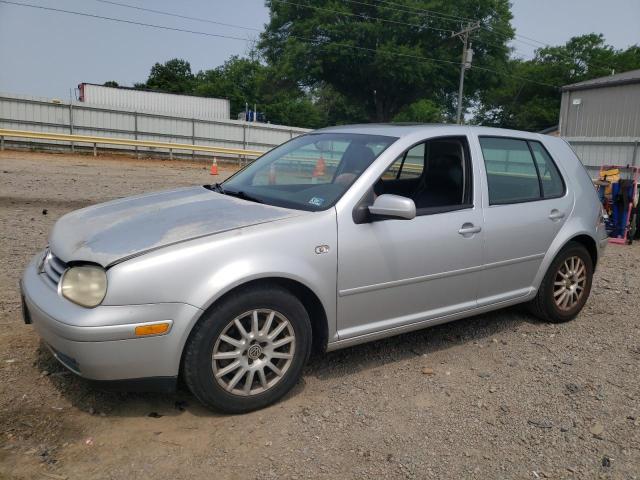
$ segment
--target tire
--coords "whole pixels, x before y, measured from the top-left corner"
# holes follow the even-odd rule
[[[544,321],[555,323],[562,323],[572,320],[579,314],[587,300],[591,289],[593,276],[593,264],[591,256],[584,246],[576,242],[569,242],[558,254],[549,267],[541,284],[536,296],[528,305],[532,314]],[[569,271],[580,271],[584,268],[584,283],[576,281],[582,276],[570,275],[568,279],[563,277]],[[564,285],[558,285],[559,282],[568,282]],[[581,289],[576,288],[576,284],[581,285]],[[572,269],[572,265],[580,266]],[[567,306],[562,305],[566,300]],[[571,296],[570,300],[566,299]]]
[[[185,383],[197,399],[209,408],[226,413],[238,414],[260,409],[276,402],[292,389],[298,380],[311,351],[311,327],[309,315],[300,300],[287,290],[277,285],[270,285],[240,289],[230,294],[204,314],[192,331],[186,345],[183,360],[183,372]]]

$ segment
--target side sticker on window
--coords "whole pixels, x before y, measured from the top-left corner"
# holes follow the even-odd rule
[[[312,197],[308,202],[308,203],[317,207],[321,207],[323,204],[325,200],[323,198],[319,197]]]

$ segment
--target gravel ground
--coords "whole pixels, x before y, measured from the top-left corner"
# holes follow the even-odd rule
[[[100,479],[353,478],[584,478],[640,479],[640,246],[610,246],[598,267],[591,297],[583,313],[573,322],[557,326],[538,322],[520,309],[509,309],[312,358],[294,392],[273,407],[242,416],[223,416],[206,411],[186,390],[173,395],[107,393],[99,391],[60,368],[40,343],[31,326],[22,325],[17,285],[23,266],[46,242],[46,236],[55,220],[68,211],[116,197],[178,186],[211,183],[207,164],[5,151],[0,154],[0,360],[0,478]]]

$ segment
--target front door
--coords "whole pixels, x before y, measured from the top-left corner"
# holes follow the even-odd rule
[[[342,212],[338,217],[338,335],[341,340],[404,326],[470,309],[475,306],[482,265],[483,222],[480,198],[479,176],[472,164],[466,137],[447,137],[426,141],[413,147],[397,158],[373,188],[377,195],[391,193],[412,198],[416,204],[417,216],[411,220],[383,220],[355,223],[350,212]]]

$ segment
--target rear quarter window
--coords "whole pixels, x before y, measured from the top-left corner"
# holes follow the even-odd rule
[[[542,184],[544,197],[549,198],[562,196],[564,192],[564,186],[562,178],[554,162],[547,151],[541,143],[536,141],[530,141],[529,144],[533,153],[538,169],[539,174]]]

